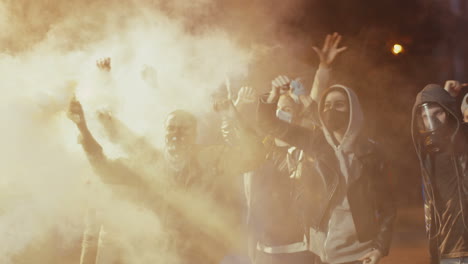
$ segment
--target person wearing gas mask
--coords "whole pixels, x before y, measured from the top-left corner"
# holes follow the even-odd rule
[[[339,85],[334,85],[323,92],[318,105],[318,116],[320,125],[307,129],[279,121],[275,118],[274,103],[261,101],[258,112],[259,122],[265,131],[298,148],[304,150],[305,161],[296,173],[298,203],[302,215],[304,229],[308,231],[308,249],[318,256],[317,263],[378,263],[382,256],[388,255],[396,211],[386,176],[384,156],[378,146],[361,132],[364,122],[362,111],[356,94],[349,88]]]
[[[164,224],[172,235],[169,244],[183,263],[218,263],[237,240],[238,235],[233,230],[235,215],[223,203],[224,194],[230,192],[229,177],[253,169],[262,150],[260,142],[254,134],[237,121],[235,109],[227,102],[218,103],[218,108],[235,123],[239,140],[235,146],[220,145],[204,146],[196,145],[197,120],[191,113],[181,110],[177,110],[169,114],[165,121],[165,148],[161,152],[146,145],[142,147],[144,154],[151,155],[142,162],[139,157],[128,161],[120,159],[114,160],[107,158],[101,146],[95,139],[88,128],[82,106],[76,98],[70,103],[69,116],[80,131],[81,143],[93,168],[104,183],[114,186],[122,185],[134,190],[137,194],[123,197],[154,211],[165,219]],[[153,164],[146,164],[151,159]],[[210,221],[205,220],[209,214]]]
[[[428,84],[416,97],[412,115],[412,137],[420,163],[422,173],[426,228],[429,244],[431,263],[468,263],[468,180],[468,160],[467,131],[461,120],[455,98],[441,86],[434,84]]]

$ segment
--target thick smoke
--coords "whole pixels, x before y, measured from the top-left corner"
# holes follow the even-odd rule
[[[269,82],[279,74],[303,78],[309,88],[317,61],[310,47],[321,44],[324,34],[340,29],[344,35],[344,45],[350,48],[334,66],[333,83],[341,83],[355,89],[368,113],[366,117],[372,134],[379,135],[396,165],[395,171],[402,175],[400,186],[419,196],[408,182],[420,179],[406,175],[419,175],[416,157],[410,158],[413,151],[409,131],[410,110],[416,92],[443,68],[428,58],[404,61],[404,65],[383,55],[383,47],[400,39],[396,36],[388,37],[395,27],[395,13],[399,21],[412,21],[407,30],[415,41],[425,42],[439,37],[432,29],[428,40],[423,32],[428,32],[422,17],[447,18],[405,7],[431,1],[360,1],[360,5],[353,1],[259,0],[218,1],[212,0],[2,0],[0,4],[0,127],[2,131],[0,139],[0,263],[77,263],[85,223],[95,218],[96,230],[102,226],[107,241],[118,240],[126,263],[177,263],[177,257],[164,249],[164,241],[170,236],[160,223],[160,215],[127,200],[99,180],[92,170],[81,147],[77,142],[78,131],[66,115],[69,100],[75,95],[83,105],[90,129],[111,158],[127,158],[124,151],[129,142],[119,142],[123,147],[109,139],[98,121],[96,112],[104,110],[121,120],[135,133],[160,148],[163,142],[163,121],[166,114],[180,107],[196,114],[204,130],[198,140],[209,143],[218,125],[212,121],[210,95],[229,78],[234,88],[248,84],[260,91],[267,91]],[[206,222],[219,237],[233,237],[232,230],[224,230],[223,220],[230,217],[228,210],[222,212],[226,217],[205,217],[212,201],[190,201],[181,193],[175,192],[168,196],[175,205],[190,206],[189,215],[196,223]],[[112,69],[109,73],[96,68],[96,60],[110,56]],[[141,168],[140,173],[150,175],[152,167]],[[425,48],[431,51],[435,44],[431,42]],[[379,43],[386,38],[389,43]]]
[[[187,25],[191,18],[178,19],[190,10],[195,14],[194,21],[198,20],[211,5],[207,0],[187,5],[187,1],[175,1],[171,4],[149,2],[89,1],[3,1],[0,5],[0,40],[3,52],[0,56],[0,73],[2,84],[0,102],[2,136],[0,140],[2,165],[0,171],[0,263],[55,263],[54,255],[64,257],[57,263],[76,263],[79,259],[66,256],[80,245],[85,223],[85,215],[99,218],[108,237],[118,230],[120,245],[125,247],[123,259],[128,263],[147,263],[156,259],[164,264],[178,259],[158,246],[168,234],[161,228],[158,215],[122,199],[100,182],[92,170],[77,140],[78,132],[66,115],[68,103],[74,95],[82,102],[91,130],[102,144],[108,156],[116,158],[122,156],[122,152],[105,138],[96,118],[96,110],[104,109],[120,119],[137,134],[145,137],[156,146],[162,146],[162,126],[165,115],[174,109],[183,108],[201,116],[211,110],[210,94],[224,83],[226,77],[234,80],[246,76],[252,55],[247,49],[240,47],[235,38],[216,26],[202,27],[193,32]],[[100,71],[94,62],[101,57],[111,57],[113,68],[110,72]]]

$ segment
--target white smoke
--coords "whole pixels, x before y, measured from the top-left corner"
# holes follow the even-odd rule
[[[78,132],[66,116],[67,104],[74,94],[82,102],[91,130],[103,144],[107,154],[113,157],[120,156],[119,151],[102,137],[95,116],[95,111],[102,108],[110,110],[137,133],[146,136],[157,145],[161,145],[163,120],[167,113],[181,107],[201,116],[210,110],[210,93],[223,84],[225,77],[238,78],[246,75],[251,57],[249,52],[239,47],[230,35],[218,28],[211,27],[195,34],[187,32],[181,23],[154,9],[138,8],[133,4],[104,5],[104,1],[80,4],[75,0],[66,5],[57,1],[38,1],[34,3],[6,1],[0,4],[0,40],[11,46],[4,50],[17,51],[0,54],[0,127],[2,131],[0,141],[0,263],[16,263],[15,259],[27,259],[27,254],[40,245],[44,251],[70,247],[80,242],[84,226],[84,217],[88,208],[96,208],[108,228],[120,230],[127,254],[124,258],[130,263],[147,263],[163,252],[152,248],[164,233],[155,214],[126,201],[120,200],[103,185],[93,173],[77,140]],[[94,61],[102,57],[112,57],[112,70],[108,73],[98,70]],[[184,1],[175,1],[173,8],[187,8]],[[52,242],[62,245],[52,245],[45,242],[52,232],[56,234]],[[49,13],[40,11],[54,6],[49,2],[57,2],[57,6]],[[205,1],[190,8],[205,8],[209,2]],[[46,263],[47,255],[43,259],[35,259],[33,263]],[[33,33],[35,29],[43,30],[48,33],[42,35]],[[39,21],[51,22],[45,27]],[[16,50],[14,45],[27,47]],[[69,263],[78,263],[76,258]],[[31,16],[17,16],[24,13]],[[18,36],[24,33],[31,36]]]

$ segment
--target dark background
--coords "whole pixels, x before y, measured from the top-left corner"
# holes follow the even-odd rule
[[[444,84],[445,80],[453,79],[468,83],[468,1],[462,0],[445,1],[422,0],[381,0],[377,1],[367,0],[352,1],[346,0],[325,1],[297,1],[288,6],[288,11],[278,16],[275,1],[270,4],[255,0],[252,8],[258,10],[265,9],[266,20],[270,17],[275,19],[272,23],[277,26],[265,30],[266,34],[246,35],[250,41],[262,42],[281,46],[274,52],[276,56],[269,56],[263,60],[259,60],[252,68],[249,82],[267,91],[271,79],[282,72],[292,77],[302,76],[307,86],[311,84],[318,59],[311,47],[315,45],[321,47],[324,37],[327,33],[338,32],[344,36],[342,44],[349,48],[334,64],[333,83],[339,83],[351,87],[357,92],[365,110],[368,133],[378,141],[387,151],[391,166],[391,174],[399,204],[420,206],[422,202],[419,164],[413,146],[410,134],[411,111],[416,95],[426,84],[435,83]],[[391,47],[396,43],[403,45],[406,51],[398,56],[391,53]]]
[[[311,86],[319,61],[311,46],[321,47],[326,34],[336,32],[344,36],[342,44],[349,49],[334,62],[332,84],[342,84],[356,91],[363,106],[366,117],[366,132],[382,145],[388,155],[391,176],[399,206],[422,206],[420,169],[411,138],[411,112],[416,95],[429,83],[437,83],[443,86],[446,80],[455,80],[468,83],[468,0],[281,0],[234,1],[218,1],[211,9],[200,12],[176,14],[187,19],[187,30],[195,34],[213,23],[224,28],[243,45],[260,50],[249,70],[247,79],[234,81],[234,87],[249,85],[262,92],[269,91],[272,78],[284,73],[291,78],[300,77],[307,87]],[[405,48],[403,54],[395,55],[391,52],[393,45],[399,43]]]

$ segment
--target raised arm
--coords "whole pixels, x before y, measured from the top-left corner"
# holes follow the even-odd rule
[[[329,86],[330,74],[331,66],[336,57],[347,49],[347,47],[339,47],[339,44],[342,38],[342,36],[335,32],[334,34],[328,34],[325,39],[322,49],[315,47],[312,48],[317,54],[320,60],[320,64],[316,73],[310,95],[313,100],[318,103],[321,95],[324,90]]]
[[[244,106],[255,103],[257,100],[257,95],[256,90],[249,86],[244,86],[246,87],[241,87],[238,93],[236,101],[235,100],[234,105],[240,112]]]
[[[221,115],[223,124],[222,131],[225,138],[226,144],[211,147],[206,149],[207,153],[217,153],[214,160],[215,164],[214,166],[235,174],[239,174],[254,169],[259,162],[264,159],[265,155],[263,150],[263,146],[260,138],[252,127],[247,124],[245,119],[240,116],[235,107],[230,100],[223,100],[219,102],[216,102],[218,111]]]
[[[107,136],[112,143],[120,145],[127,154],[132,158],[136,160],[144,162],[147,161],[149,162],[159,158],[161,154],[145,137],[139,136],[130,129],[126,124],[116,117],[112,115],[109,111],[99,111],[98,114],[98,119],[102,125]]]
[[[129,168],[120,160],[111,160],[106,157],[101,146],[88,129],[84,113],[81,103],[74,97],[71,101],[69,107],[68,116],[76,125],[80,133],[80,142],[85,152],[87,157],[93,168],[101,179],[106,183],[117,184],[134,185],[141,186],[143,183],[143,178]]]
[[[277,105],[277,101],[269,101],[273,97],[267,94],[261,97],[260,96],[257,112],[257,122],[263,133],[280,139],[290,144],[306,151],[312,151],[318,137],[322,135],[320,127],[314,126],[307,128],[302,127],[285,122],[277,118],[276,113]]]
[[[287,76],[283,75],[281,75],[277,77],[272,81],[272,87],[270,92],[266,100],[267,103],[277,102],[279,98],[282,94],[288,93],[290,90],[290,80]]]
[[[96,65],[101,71],[106,72],[110,72],[112,67],[111,66],[111,59],[110,57],[106,57],[104,58],[99,59],[96,61]]]

